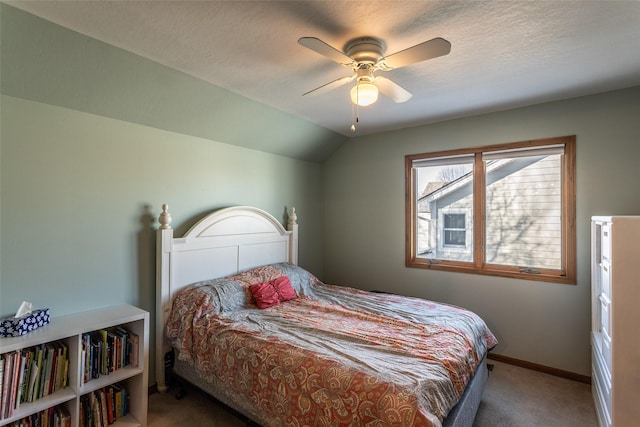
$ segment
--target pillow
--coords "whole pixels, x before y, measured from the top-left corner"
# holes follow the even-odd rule
[[[285,302],[297,298],[298,296],[296,292],[292,287],[290,279],[286,276],[282,276],[271,281],[279,297],[280,302]]]
[[[268,308],[275,305],[280,303],[279,296],[275,288],[271,282],[264,282],[251,285],[249,288],[257,304],[258,308],[263,309]]]
[[[286,276],[281,276],[270,281],[254,284],[248,287],[255,300],[258,308],[262,309],[271,307],[280,303],[294,299],[298,297],[296,292],[291,285],[290,279]]]
[[[297,295],[305,295],[312,296],[316,284],[321,282],[309,272],[299,266],[288,263],[277,263],[272,265],[281,273],[276,276],[263,280],[264,281],[272,280],[277,277],[286,276],[289,278],[292,288],[296,291]]]

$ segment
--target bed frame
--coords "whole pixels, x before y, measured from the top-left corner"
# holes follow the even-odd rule
[[[289,214],[287,231],[271,214],[254,207],[244,206],[230,207],[215,211],[199,221],[181,238],[174,238],[168,206],[164,203],[160,216],[157,243],[156,326],[156,355],[155,375],[158,390],[164,392],[167,388],[165,380],[164,355],[172,349],[166,339],[166,325],[174,294],[182,288],[195,282],[235,274],[259,266],[273,263],[286,262],[297,265],[298,259],[298,233],[297,216],[294,207]]]
[[[174,238],[168,206],[164,204],[160,215],[157,242],[157,282],[155,374],[158,391],[167,391],[165,379],[165,355],[172,350],[165,337],[166,326],[174,295],[180,289],[195,282],[236,274],[254,267],[281,262],[298,263],[298,234],[297,215],[293,207],[288,215],[288,229],[284,228],[272,215],[255,207],[243,206],[231,207],[217,210],[200,220],[182,238]],[[486,360],[483,360],[466,389],[460,401],[451,411],[443,423],[444,427],[468,427],[472,426],[488,376]],[[194,374],[186,379],[208,392],[207,384]],[[234,409],[233,402],[222,402]]]

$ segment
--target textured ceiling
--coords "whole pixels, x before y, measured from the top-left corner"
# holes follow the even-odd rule
[[[350,73],[347,69],[299,45],[296,40],[304,36],[317,37],[340,50],[354,37],[375,36],[384,41],[390,54],[435,37],[443,37],[452,43],[449,55],[390,71],[384,74],[415,95],[407,103],[396,104],[383,96],[375,105],[359,110],[360,122],[355,136],[514,107],[640,85],[640,1],[188,1],[5,1],[11,5],[63,26],[145,57],[348,136],[355,135],[350,131],[352,111],[347,85],[316,97],[302,97],[303,93]]]

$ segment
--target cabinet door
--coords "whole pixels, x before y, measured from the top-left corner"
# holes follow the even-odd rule
[[[601,257],[603,262],[610,263],[611,259],[611,224],[606,222],[602,223],[601,230]]]
[[[601,289],[601,293],[605,295],[610,299],[612,295],[611,292],[611,267],[608,261],[603,260],[603,261],[600,267],[600,272],[599,276]]]
[[[600,332],[605,333],[609,337],[611,337],[611,302],[607,295],[603,293],[599,296],[600,306]]]

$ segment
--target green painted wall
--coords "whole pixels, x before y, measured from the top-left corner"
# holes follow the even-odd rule
[[[49,307],[53,316],[115,304],[131,303],[155,313],[155,230],[162,203],[169,203],[177,236],[211,210],[232,205],[252,205],[265,210],[285,223],[285,209],[294,206],[298,212],[300,236],[299,264],[320,276],[322,272],[322,167],[320,161],[331,153],[344,138],[329,131],[175,71],[1,4],[0,9],[1,29],[0,178],[0,317],[13,314],[22,300],[30,301],[37,307]]]
[[[248,204],[265,209],[284,222],[284,207],[295,206],[299,215],[302,240],[300,262],[318,272],[321,265],[319,248],[303,243],[322,238],[318,229],[309,226],[321,222],[321,165],[301,161],[62,108],[11,97],[2,96],[2,288],[2,314],[9,314],[24,298],[39,306],[51,306],[53,315],[67,313],[75,310],[125,302],[142,305],[147,309],[153,308],[154,262],[153,242],[155,237],[151,227],[156,226],[161,203],[168,202],[178,236],[207,210],[231,205]]]
[[[500,341],[495,353],[590,376],[590,235],[589,225],[591,215],[640,214],[640,192],[636,189],[640,178],[638,163],[640,156],[640,87],[630,89],[455,120],[350,140],[325,163],[324,207],[325,238],[324,281],[369,289],[377,289],[447,302],[472,309],[485,319]],[[405,268],[405,226],[404,155],[573,134],[577,135],[577,232],[578,282],[575,286],[456,273]]]
[[[4,4],[0,4],[2,45],[2,94],[69,108],[176,132],[255,149],[298,159],[320,162],[327,158],[346,138],[341,135],[233,93],[129,52],[80,34]]]

